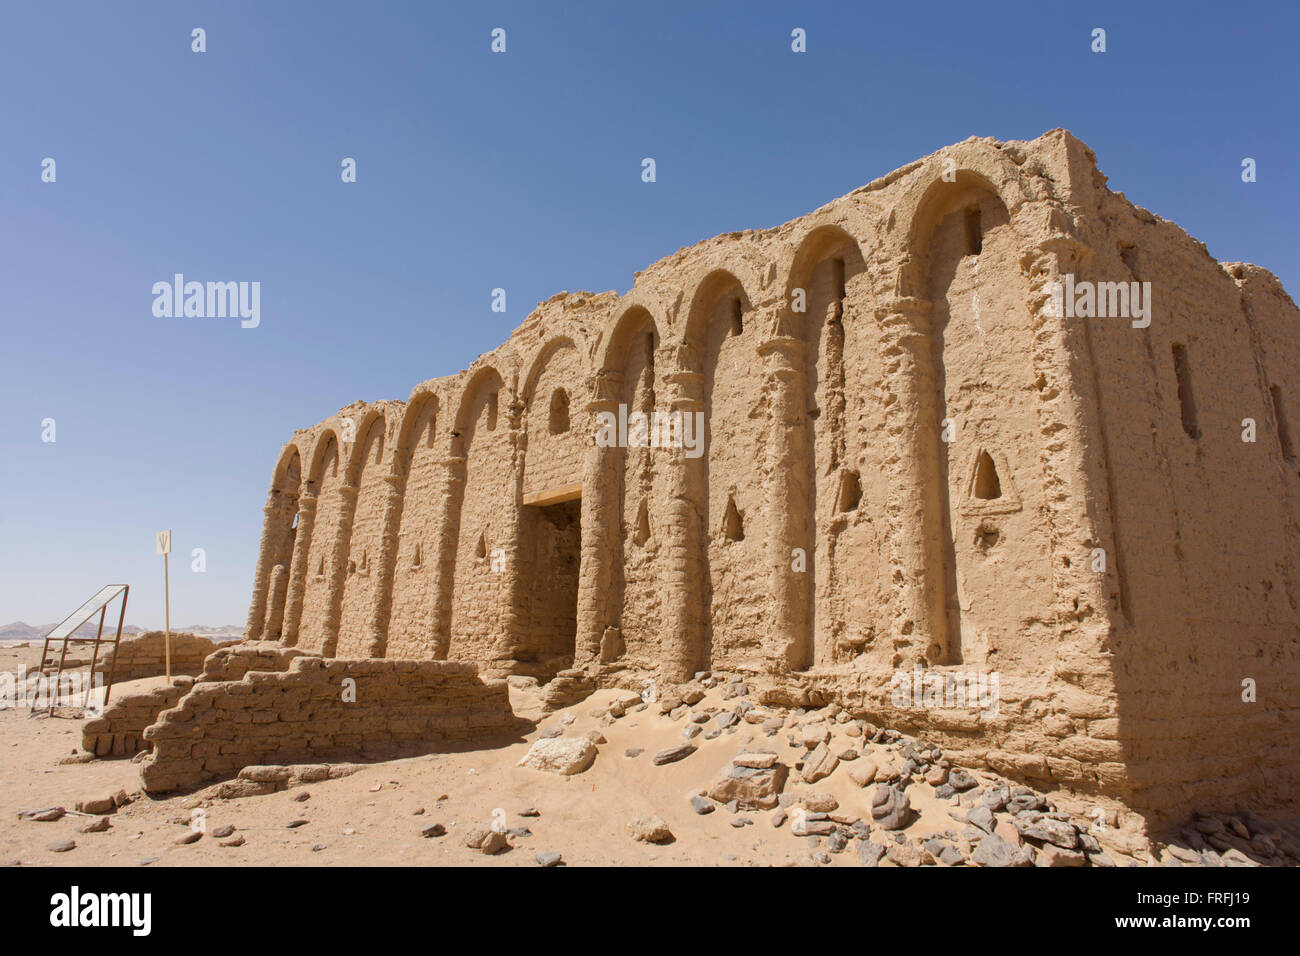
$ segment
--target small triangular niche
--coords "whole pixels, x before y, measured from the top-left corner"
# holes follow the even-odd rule
[[[1000,452],[986,448],[980,448],[971,463],[964,497],[960,510],[963,514],[993,514],[1014,512],[1020,510],[1022,505],[1013,483],[1006,458]]]
[[[730,541],[740,541],[744,539],[743,519],[734,502],[734,497],[729,495],[723,519],[723,534]]]
[[[633,542],[638,546],[644,546],[649,539],[651,534],[648,516],[648,509],[646,500],[642,499],[639,506],[633,538]]]
[[[485,532],[482,532],[479,537],[475,549],[476,558],[483,559],[487,557],[487,549]]]
[[[415,545],[412,563],[412,566],[417,568],[421,566],[422,560],[422,547],[421,543],[417,541]]]
[[[972,498],[985,501],[1000,499],[1002,495],[1001,484],[995,462],[987,451],[981,451],[977,457],[971,489]]]

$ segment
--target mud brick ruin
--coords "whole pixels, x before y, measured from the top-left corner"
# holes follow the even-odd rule
[[[726,234],[681,250],[640,272],[628,294],[562,293],[541,304],[507,340],[459,374],[418,384],[406,401],[357,402],[292,437],[275,464],[244,647],[227,652],[274,658],[273,675],[247,674],[290,694],[351,673],[419,690],[386,704],[394,720],[423,693],[431,705],[454,675],[461,709],[485,726],[509,721],[502,676],[534,675],[558,707],[598,687],[680,683],[705,668],[743,674],[769,704],[839,703],[857,715],[928,736],[956,761],[1034,783],[1108,794],[1151,812],[1275,805],[1300,792],[1300,708],[1289,692],[1300,680],[1300,467],[1288,422],[1300,422],[1300,314],[1273,274],[1251,265],[1217,262],[1187,233],[1109,190],[1091,149],[1061,129],[1027,143],[972,138],[908,165],[780,228]],[[998,675],[997,713],[954,699],[899,706],[894,675]],[[635,413],[703,417],[702,447],[647,447]],[[147,735],[166,740],[177,717],[239,706],[225,693],[190,702],[216,675],[205,676]],[[238,764],[194,728],[185,766],[209,776]],[[353,743],[356,729],[321,735],[300,727],[290,750],[329,753]],[[146,763],[165,785],[182,779],[157,752]],[[618,442],[596,440],[609,420],[629,422]],[[269,749],[292,725],[277,722],[258,737]],[[473,736],[468,715],[449,732]],[[478,665],[474,679],[447,661]]]
[[[128,681],[164,674],[169,659],[172,674],[195,676],[202,672],[204,660],[218,648],[218,643],[206,637],[184,632],[170,634],[169,647],[164,647],[166,636],[163,631],[149,631],[121,640],[117,648],[106,651],[95,669],[97,674],[112,675],[115,681]]]

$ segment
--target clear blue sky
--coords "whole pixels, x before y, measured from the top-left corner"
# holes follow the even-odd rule
[[[1094,147],[1112,186],[1205,241],[1214,257],[1260,263],[1300,291],[1297,5],[1230,4],[714,3],[131,3],[8,3],[0,30],[0,401],[0,621],[55,622],[106,582],[132,584],[128,621],[160,626],[163,600],[154,531],[173,528],[172,624],[244,623],[273,459],[295,428],[315,423],[355,399],[405,398],[414,383],[458,370],[502,341],[537,302],[560,290],[628,290],[635,270],[712,234],[785,222],[924,154],[973,134],[1023,140],[1063,125]],[[235,319],[154,318],[151,286],[178,271],[193,279],[261,281],[261,327],[243,330]],[[492,27],[507,29],[507,54],[488,51]],[[808,53],[790,52],[791,28],[807,29]],[[341,158],[357,159],[358,183],[340,182]],[[1108,53],[1089,52],[1092,28],[1106,28]],[[494,286],[508,290],[508,313],[489,311]],[[191,28],[207,29],[207,53],[191,53]],[[1241,183],[1240,161],[1257,159],[1258,183]],[[658,183],[641,183],[640,161],[656,158]],[[207,573],[189,570],[193,547],[206,549]],[[57,183],[40,182],[44,157],[56,159]],[[42,443],[42,419],[56,419],[56,443]]]

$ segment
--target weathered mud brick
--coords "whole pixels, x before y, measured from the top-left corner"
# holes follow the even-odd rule
[[[1215,262],[1196,239],[1109,189],[1092,150],[1063,129],[1027,142],[965,139],[781,226],[722,235],[679,250],[639,272],[629,293],[561,293],[544,302],[501,344],[460,373],[419,383],[404,401],[357,402],[292,435],[274,463],[244,645],[212,653],[187,698],[226,725],[252,726],[246,698],[255,686],[306,692],[310,746],[358,747],[368,728],[425,724],[430,735],[464,739],[513,725],[504,675],[536,677],[549,707],[570,706],[598,687],[680,686],[705,669],[739,678],[755,700],[794,707],[837,703],[862,720],[917,733],[1021,781],[1080,783],[1156,814],[1222,810],[1287,800],[1300,760],[1300,701],[1279,693],[1244,702],[1240,685],[1266,661],[1273,686],[1300,685],[1294,634],[1300,628],[1295,457],[1300,407],[1300,314],[1275,277],[1254,265]],[[251,708],[298,713],[297,695]],[[1242,444],[1242,418],[1257,422],[1257,442]],[[187,777],[162,767],[149,773],[173,786]],[[356,704],[342,704],[344,678],[356,680]],[[293,719],[265,725],[300,736]],[[1258,773],[1263,753],[1283,770]]]

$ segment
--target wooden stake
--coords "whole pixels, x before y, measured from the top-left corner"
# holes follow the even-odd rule
[[[165,658],[166,678],[169,684],[171,680],[170,661],[170,621],[169,598],[168,553],[164,553],[165,605]]]

